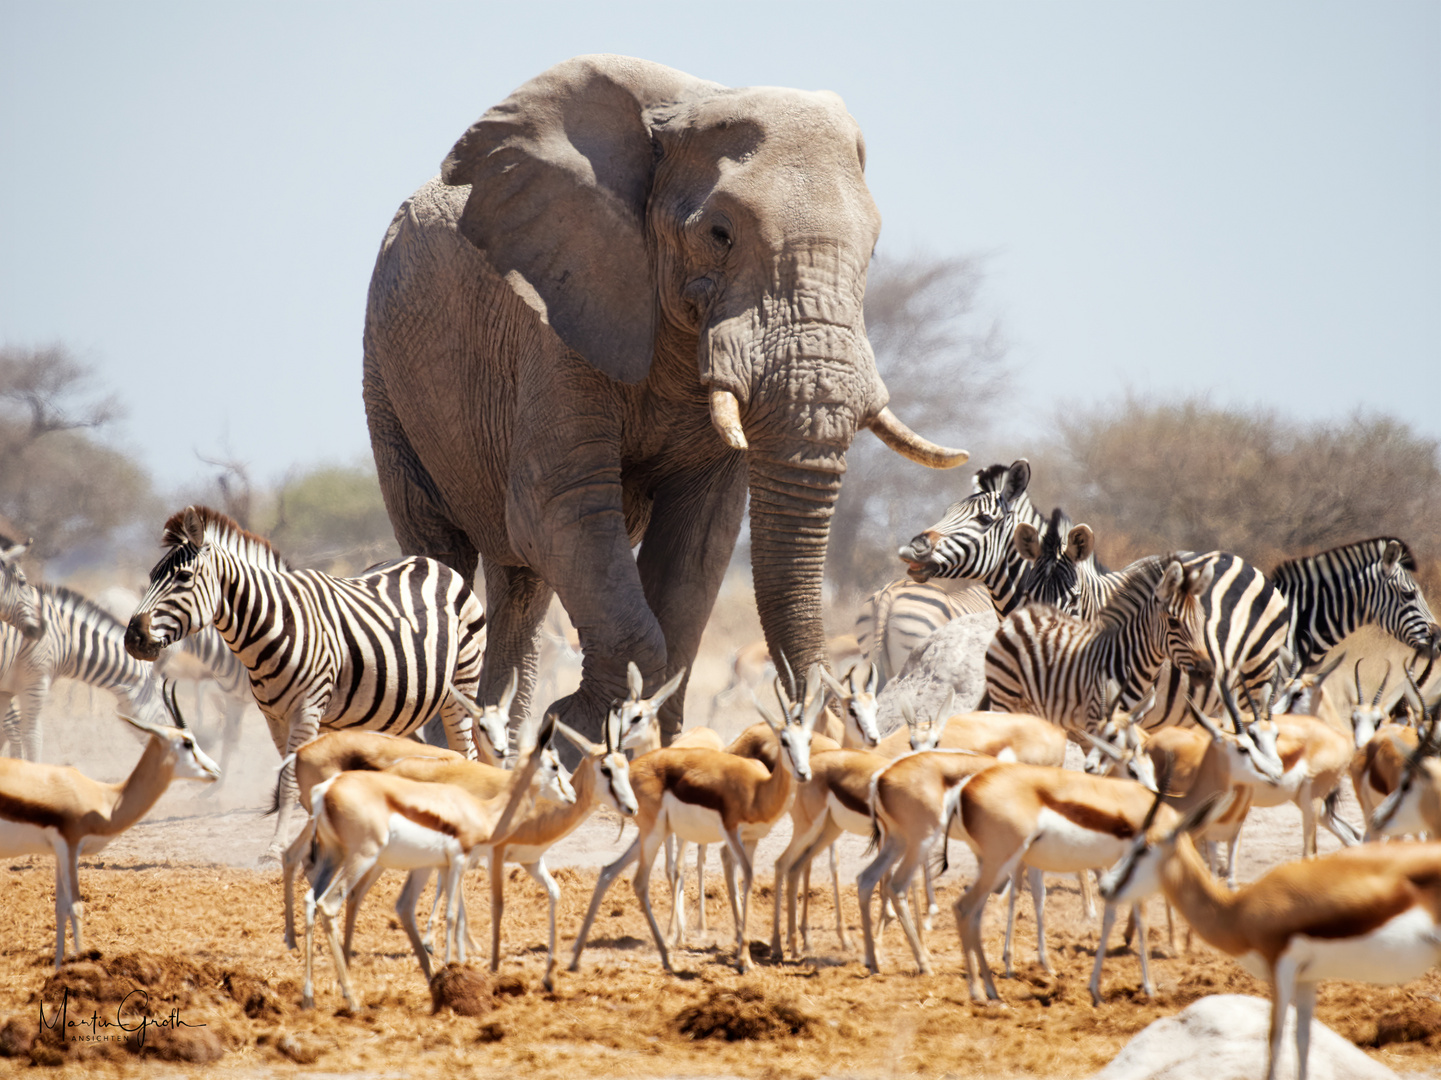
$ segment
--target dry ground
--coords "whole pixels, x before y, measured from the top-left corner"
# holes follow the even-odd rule
[[[218,792],[178,783],[147,819],[80,867],[90,954],[55,977],[50,965],[54,926],[52,862],[39,859],[8,859],[3,895],[10,931],[0,943],[0,1076],[40,1062],[77,1077],[196,1072],[201,1062],[228,1075],[360,1076],[515,1075],[538,1078],[704,1076],[1090,1076],[1146,1025],[1216,991],[1265,995],[1265,989],[1206,945],[1169,952],[1159,902],[1150,904],[1159,994],[1153,1002],[1140,995],[1137,958],[1114,941],[1104,983],[1108,1003],[1093,1010],[1086,988],[1096,945],[1096,924],[1083,920],[1074,879],[1053,878],[1047,929],[1057,976],[1046,976],[1035,962],[1034,922],[1028,897],[1019,902],[1018,978],[998,982],[1005,1005],[973,1005],[968,999],[950,906],[975,869],[968,852],[952,844],[952,869],[941,882],[942,916],[928,939],[940,975],[920,978],[896,927],[882,942],[882,975],[867,978],[858,956],[837,946],[829,886],[819,868],[813,887],[813,958],[758,966],[743,977],[727,966],[733,937],[714,855],[707,881],[712,928],[674,956],[680,975],[664,975],[627,876],[604,901],[579,973],[563,970],[594,884],[596,868],[623,851],[614,820],[594,819],[555,850],[550,860],[564,891],[560,920],[562,969],[554,995],[541,989],[547,914],[542,892],[518,869],[509,870],[503,956],[498,979],[470,995],[478,1015],[433,1014],[431,997],[392,911],[400,875],[383,878],[361,912],[352,980],[364,1004],[357,1016],[343,1013],[327,951],[316,953],[318,1009],[299,1010],[302,958],[282,948],[279,871],[256,866],[274,823],[260,814],[277,760],[259,717],[250,713],[239,759],[224,764],[229,782]],[[1318,1018],[1401,1072],[1441,1076],[1441,973],[1398,989],[1334,983],[1322,988]],[[103,780],[124,776],[140,749],[108,713],[108,699],[61,688],[47,713],[46,758],[76,764]],[[92,1034],[88,1026],[35,1034],[68,997],[68,1019],[114,1018],[122,998],[135,989],[146,991],[152,1017],[192,1026],[146,1028],[146,1042],[62,1040]],[[1299,813],[1289,807],[1254,814],[1245,835],[1241,876],[1248,879],[1299,850]],[[770,935],[770,865],[789,833],[784,822],[762,846],[750,928],[754,950]],[[724,680],[725,653],[717,649],[691,688],[690,711],[699,715]],[[480,871],[468,884],[475,936],[488,943],[487,887]],[[993,899],[986,921],[987,952],[998,969],[1005,904]],[[851,883],[863,860],[861,839],[846,838],[841,853],[843,880]],[[858,944],[859,916],[852,886],[843,900],[846,922]],[[749,722],[743,710],[720,717],[722,727]],[[654,902],[663,923],[669,907],[657,883]],[[1349,801],[1342,812],[1359,822],[1359,810]]]

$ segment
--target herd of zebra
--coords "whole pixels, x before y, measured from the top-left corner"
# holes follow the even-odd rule
[[[711,738],[646,753],[629,767],[618,753],[625,713],[650,716],[638,680],[607,725],[605,747],[567,731],[595,772],[585,789],[640,824],[640,837],[600,878],[586,929],[608,884],[624,866],[638,861],[637,887],[663,959],[668,955],[644,886],[660,839],[717,843],[743,870],[744,890],[732,896],[740,966],[750,962],[744,931],[755,843],[814,779],[810,751],[828,694],[845,717],[843,742],[816,747],[822,752],[867,754],[866,762],[827,757],[817,837],[867,828],[882,848],[860,880],[868,966],[876,969],[868,900],[879,883],[895,909],[923,971],[929,960],[909,915],[903,886],[941,835],[962,836],[980,853],[986,888],[973,887],[957,906],[969,971],[973,960],[994,997],[979,940],[979,913],[993,884],[1030,869],[1045,962],[1039,883],[1047,826],[1016,824],[1024,805],[1086,807],[1141,841],[1158,818],[1169,780],[1150,775],[1150,795],[1102,795],[1055,775],[991,771],[996,759],[946,748],[905,754],[881,770],[875,762],[874,691],[912,642],[974,604],[934,588],[933,579],[980,582],[999,621],[986,655],[987,715],[1032,716],[1123,763],[1140,757],[1109,741],[1118,709],[1141,734],[1195,721],[1276,784],[1287,766],[1262,728],[1287,706],[1276,696],[1362,625],[1377,625],[1417,654],[1436,658],[1441,633],[1413,576],[1415,561],[1402,541],[1383,537],[1285,562],[1268,577],[1233,554],[1173,552],[1111,572],[1096,563],[1092,530],[1035,510],[1027,494],[1030,466],[1023,460],[977,472],[974,492],[899,550],[910,577],[873,596],[854,645],[874,663],[854,667],[843,685],[818,668],[804,693],[776,679],[782,709],[725,751]],[[26,761],[0,760],[0,845],[7,853],[54,850],[57,855],[57,966],[62,960],[66,918],[79,930],[75,859],[104,840],[44,799],[60,771],[40,765],[39,708],[53,678],[71,677],[115,692],[135,728],[150,738],[176,738],[189,772],[172,762],[150,804],[174,775],[213,780],[220,772],[198,749],[157,683],[183,659],[254,695],[283,761],[277,793],[280,818],[270,854],[286,852],[287,890],[298,849],[288,845],[293,811],[306,809],[316,906],[329,923],[338,894],[355,906],[385,860],[354,869],[329,784],[364,756],[353,741],[335,751],[330,775],[300,777],[324,730],[382,738],[409,735],[438,714],[454,757],[500,764],[508,749],[505,711],[475,704],[485,642],[483,610],[469,583],[434,560],[403,557],[347,579],[291,568],[270,544],[216,511],[190,506],[165,522],[164,553],[127,625],[69,589],[29,583],[16,562],[25,547],[12,541],[0,552],[0,700],[7,740]],[[484,825],[435,824],[439,812],[420,794],[417,815],[452,839],[436,847],[453,866],[499,844],[491,832],[518,817],[512,784],[506,810],[489,812]],[[387,778],[341,785],[360,799],[352,826],[364,831],[366,797],[393,808],[405,801],[407,780]],[[1216,821],[1217,807],[1203,802],[1169,812],[1170,838]],[[76,782],[77,803],[115,804],[126,786]],[[783,875],[791,875],[823,845],[813,838],[800,855],[800,810],[790,808],[797,830]],[[577,805],[562,772],[548,765],[546,796]],[[1430,664],[1418,680],[1407,672],[1421,717],[1431,708]],[[1029,835],[1019,849],[988,836]],[[911,810],[889,809],[891,786]],[[1207,717],[1230,717],[1229,737]],[[346,952],[331,932],[338,966]],[[423,969],[429,964],[408,922]]]

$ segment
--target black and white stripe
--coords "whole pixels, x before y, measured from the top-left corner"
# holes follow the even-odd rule
[[[1008,468],[997,464],[974,474],[975,492],[951,506],[940,520],[899,549],[899,557],[909,565],[911,579],[918,582],[934,579],[980,579],[988,588],[998,616],[1004,617],[1022,601],[1018,585],[1029,564],[1015,551],[1014,537],[1017,524],[1027,522],[1041,530],[1047,521],[1030,502],[1026,490],[1030,477],[1030,465],[1025,459],[1019,459]]]
[[[1058,506],[1043,531],[1025,522],[1017,525],[1015,542],[1018,554],[1029,562],[1018,584],[1018,592],[1026,601],[1048,604],[1067,614],[1086,619],[1095,618],[1110,600],[1124,579],[1124,571],[1110,571],[1100,564],[1094,554],[1094,534],[1088,525],[1082,524],[1066,529],[1065,517]]]
[[[31,761],[40,761],[42,742],[39,715],[54,680],[66,677],[115,694],[123,712],[147,724],[170,724],[149,666],[133,658],[125,649],[125,625],[83,596],[63,586],[44,584],[38,586],[38,615],[44,629],[38,638],[28,639],[11,625],[0,626],[0,705],[9,752]]]
[[[903,579],[891,583],[870,596],[863,604],[855,624],[855,634],[862,657],[874,664],[879,674],[878,686],[882,686],[897,674],[911,653],[934,633],[957,616],[979,610],[992,611],[992,606],[987,594],[978,590],[985,606],[979,607],[967,589],[954,593],[932,583],[920,583]]]
[[[1196,601],[1211,584],[1204,566],[1189,567],[1177,556],[1143,558],[1124,571],[1125,579],[1095,620],[1083,620],[1044,605],[1028,604],[1003,619],[986,654],[986,680],[993,710],[1034,713],[1075,732],[1099,732],[1111,706],[1109,684],[1120,686],[1120,706],[1132,709],[1155,679],[1164,661],[1171,659],[1186,667],[1201,666],[1201,612]]]
[[[466,580],[442,563],[414,556],[380,564],[354,578],[336,578],[315,570],[292,570],[266,541],[241,529],[233,520],[209,508],[191,507],[170,517],[161,539],[169,550],[152,571],[150,587],[131,620],[125,643],[134,655],[152,659],[162,649],[211,623],[247,670],[255,700],[273,726],[285,725],[288,754],[325,729],[363,728],[399,736],[414,732],[439,710],[451,748],[476,758],[470,713],[447,689],[447,681],[473,699],[481,672],[485,622],[481,604]],[[285,770],[279,835],[286,835],[287,819],[297,796],[292,772]]]
[[[1413,575],[1417,564],[1407,544],[1392,537],[1380,537],[1334,548],[1318,554],[1282,562],[1271,575],[1271,581],[1284,598],[1290,612],[1290,650],[1303,669],[1317,665],[1331,648],[1362,625],[1378,624],[1401,643],[1419,652],[1435,653],[1441,640],[1441,632]]]

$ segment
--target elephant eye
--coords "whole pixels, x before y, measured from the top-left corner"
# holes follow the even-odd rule
[[[731,234],[724,226],[718,225],[713,225],[711,229],[711,235],[714,240],[728,248],[732,246],[733,242]]]

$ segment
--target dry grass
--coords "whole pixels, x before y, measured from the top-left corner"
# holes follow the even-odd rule
[[[69,1019],[110,1016],[129,992],[145,990],[151,1017],[177,1026],[146,1028],[146,1054],[226,1072],[355,1071],[492,1075],[520,1070],[536,1080],[604,1075],[927,1076],[1087,1076],[1146,1025],[1211,992],[1265,993],[1263,987],[1205,946],[1155,964],[1161,992],[1153,1002],[1141,996],[1135,956],[1114,946],[1104,983],[1108,1004],[1093,1010],[1085,990],[1095,946],[1095,927],[1081,920],[1075,884],[1057,879],[1047,914],[1055,978],[1034,963],[1034,924],[1022,900],[1018,979],[999,981],[1005,1005],[970,1003],[949,912],[928,939],[941,975],[917,977],[900,934],[893,929],[882,947],[883,974],[869,978],[855,958],[836,952],[827,888],[814,889],[815,959],[760,965],[743,977],[728,966],[731,925],[712,889],[711,912],[719,926],[696,948],[676,952],[677,977],[663,975],[634,895],[623,882],[606,898],[579,974],[561,973],[555,994],[540,989],[546,911],[542,894],[517,870],[508,882],[504,958],[499,978],[445,968],[437,1002],[461,982],[479,1016],[436,1006],[390,910],[401,878],[385,878],[361,913],[352,979],[363,1006],[355,1016],[343,1010],[326,952],[317,952],[317,1010],[300,1010],[301,957],[282,950],[278,874],[225,868],[88,863],[80,876],[88,904],[87,943],[96,950],[55,976],[47,959],[54,907],[49,863],[14,864],[6,896],[14,932],[0,951],[0,1053],[56,1066],[58,1076],[132,1076],[151,1070],[131,1034],[116,1042],[67,1041],[38,1026],[42,1004],[50,1022],[69,989]],[[1441,1065],[1441,974],[1397,989],[1335,983],[1323,987],[1318,1018],[1392,1065],[1408,1071]],[[595,873],[562,868],[561,941],[570,942],[588,901]],[[1004,905],[994,902],[987,918],[988,955],[998,958]],[[471,880],[476,937],[487,939],[483,883]],[[769,887],[753,903],[753,937],[769,917]],[[942,894],[943,911],[960,886],[951,881]],[[847,923],[859,923],[851,898]]]

